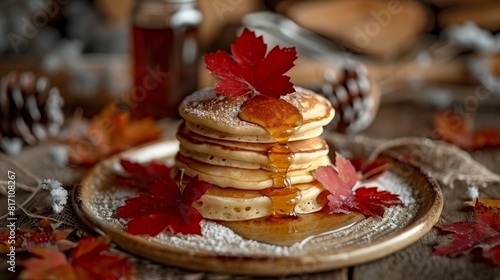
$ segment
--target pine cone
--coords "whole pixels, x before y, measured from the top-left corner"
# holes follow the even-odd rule
[[[341,133],[349,133],[353,134],[361,131],[367,127],[373,120],[377,112],[380,96],[377,88],[371,83],[364,65],[355,62],[343,65],[339,75],[331,69],[324,72],[324,83],[320,91],[325,96],[329,99],[336,111],[334,119],[328,128]]]
[[[20,138],[26,144],[31,145],[57,135],[64,121],[64,115],[62,111],[62,107],[64,103],[57,88],[50,86],[49,80],[45,77],[37,77],[31,72],[24,72],[18,75],[11,73],[3,77],[0,82],[0,141],[4,138]]]

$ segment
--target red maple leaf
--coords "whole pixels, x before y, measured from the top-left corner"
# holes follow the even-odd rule
[[[474,207],[474,215],[475,221],[469,222],[458,222],[446,225],[437,225],[440,234],[450,234],[452,239],[451,243],[444,245],[439,245],[434,247],[434,254],[442,256],[446,255],[455,256],[468,254],[476,250],[480,251],[479,255],[482,259],[491,261],[500,267],[500,208],[485,206],[481,201],[477,200]]]
[[[453,144],[467,151],[473,151],[488,148],[495,148],[500,147],[500,128],[486,128],[476,131],[473,130],[473,123],[471,119],[465,118],[461,115],[450,111],[438,112],[434,119],[434,138],[436,138]]]
[[[114,180],[117,184],[146,191],[149,185],[154,182],[160,180],[164,180],[170,177],[170,168],[163,164],[152,162],[145,164],[143,164],[132,162],[121,158],[120,163],[121,165],[127,173],[126,175],[119,175],[114,177]]]
[[[357,172],[357,176],[358,180],[365,181],[373,180],[377,178],[383,174],[390,166],[390,162],[388,159],[379,157],[373,160],[374,161],[367,162],[365,158],[358,156],[350,159],[351,164],[352,164]]]
[[[229,96],[240,96],[246,94],[261,94],[273,97],[277,97],[294,91],[293,85],[290,81],[290,77],[284,75],[288,70],[294,66],[294,62],[297,57],[296,49],[292,47],[281,48],[276,45],[266,56],[267,46],[264,42],[262,36],[257,37],[255,33],[245,28],[243,32],[231,47],[232,56],[224,51],[205,55],[204,58],[206,64],[206,68],[218,79],[214,90],[219,93]]]
[[[209,189],[212,184],[199,180],[197,176],[191,180],[182,193],[182,194],[174,180],[169,177],[163,180],[155,182],[149,185],[148,194],[141,194],[125,201],[125,205],[119,207],[115,214],[117,218],[131,219],[127,224],[127,232],[134,234],[146,234],[154,236],[168,228],[172,233],[195,234],[201,235],[200,221],[204,218],[191,204],[200,199],[203,194]]]
[[[36,247],[43,246],[47,247],[50,246],[55,247],[57,242],[61,240],[65,240],[67,237],[73,230],[69,229],[63,230],[54,230],[49,220],[43,219],[39,222],[36,230],[27,229],[23,228],[18,228],[15,232],[15,237],[9,244],[10,231],[7,231],[0,233],[0,253],[6,253],[10,251],[10,246],[14,246],[19,251],[25,250],[31,247]]]
[[[327,197],[329,202],[328,204],[331,213],[343,213],[358,212],[368,216],[383,216],[385,211],[385,207],[393,205],[403,205],[402,201],[398,197],[398,196],[387,191],[380,191],[375,187],[360,187],[353,191],[357,179],[356,170],[350,162],[337,153],[335,164],[336,169],[332,166],[321,166],[312,174],[326,189],[330,193]]]
[[[126,257],[121,256],[104,251],[109,248],[109,241],[101,237],[97,238],[87,237],[80,241],[76,247],[72,249],[68,257],[62,252],[50,248],[42,247],[33,248],[28,251],[34,256],[22,262],[22,264],[25,268],[21,274],[19,279],[58,279],[79,280],[104,279],[108,280],[131,279],[132,269]]]

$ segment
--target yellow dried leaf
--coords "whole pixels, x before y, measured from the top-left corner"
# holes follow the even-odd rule
[[[478,200],[488,207],[493,207],[500,208],[500,199],[498,198],[478,198],[477,200]],[[473,201],[469,201],[465,203],[469,205],[473,207],[474,207],[476,203],[476,200]]]

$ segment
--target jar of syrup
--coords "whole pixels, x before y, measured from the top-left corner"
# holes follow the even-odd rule
[[[202,19],[202,13],[197,9],[197,0],[136,0],[132,14],[132,36],[133,42],[132,46],[134,79],[134,87],[129,98],[133,116],[137,118],[150,117],[157,119],[167,117],[178,118],[178,106],[184,97],[197,89],[198,81],[197,77],[199,57],[199,46],[197,38],[198,27]]]

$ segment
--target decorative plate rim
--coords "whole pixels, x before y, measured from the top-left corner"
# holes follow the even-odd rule
[[[140,151],[160,145],[179,143],[174,139],[164,139],[131,149],[111,157],[99,163],[88,172],[74,189],[72,196],[74,209],[77,215],[88,226],[99,233],[105,233],[119,246],[125,250],[143,257],[166,264],[193,270],[243,275],[264,276],[279,276],[326,271],[363,263],[375,260],[391,254],[406,247],[415,242],[427,233],[439,219],[443,206],[443,196],[440,188],[436,181],[425,174],[416,167],[400,161],[394,160],[397,164],[401,165],[422,177],[434,198],[430,206],[412,221],[401,229],[385,238],[366,244],[351,246],[345,249],[341,248],[336,250],[335,254],[326,254],[310,253],[304,257],[298,255],[273,257],[224,255],[216,252],[198,251],[194,252],[168,244],[150,241],[143,237],[130,234],[112,225],[96,216],[89,207],[84,194],[91,186],[96,173],[101,172],[103,167],[110,166],[121,158]]]

